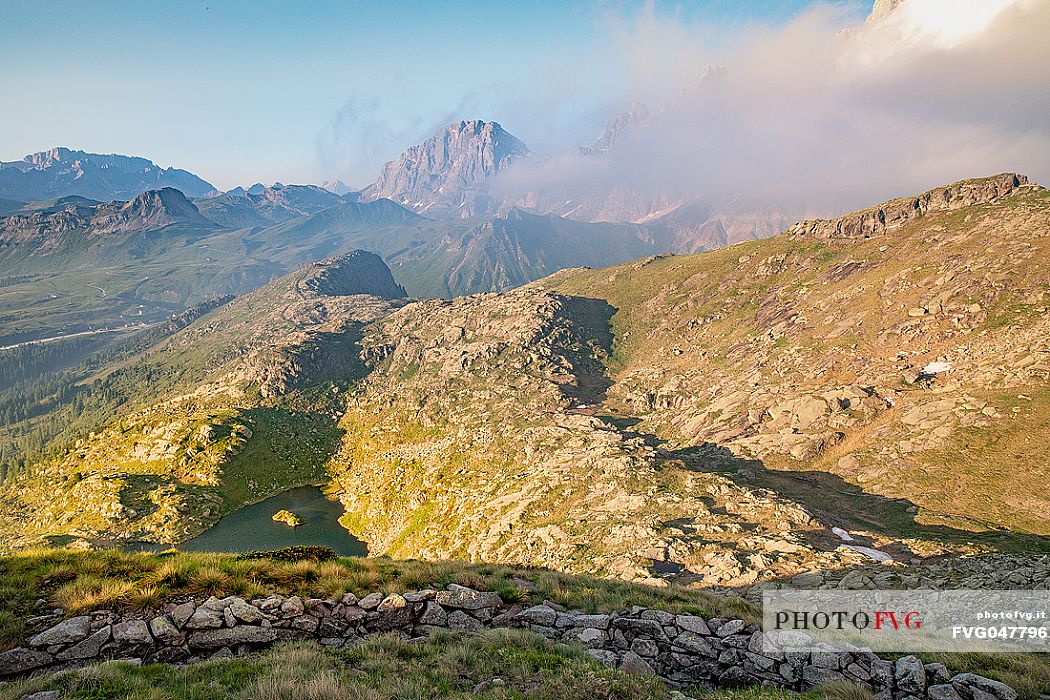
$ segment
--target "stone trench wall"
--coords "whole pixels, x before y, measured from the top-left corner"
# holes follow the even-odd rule
[[[923,664],[911,655],[892,662],[866,652],[779,653],[765,650],[760,626],[737,619],[709,619],[638,607],[615,614],[590,614],[567,610],[550,602],[529,607],[505,604],[497,593],[478,591],[453,584],[443,591],[427,590],[402,595],[374,593],[360,599],[350,593],[338,601],[275,595],[250,601],[235,597],[167,604],[148,617],[104,611],[63,619],[60,612],[30,620],[31,628],[43,630],[30,637],[24,646],[0,653],[0,678],[7,679],[35,672],[58,670],[109,659],[186,663],[247,653],[281,640],[312,639],[329,648],[348,647],[375,633],[395,633],[409,639],[423,637],[440,628],[472,634],[491,627],[524,627],[557,642],[582,644],[599,663],[636,673],[657,675],[675,687],[702,684],[731,687],[761,684],[803,690],[824,682],[848,680],[871,688],[880,700],[1016,700],[1018,693],[1004,684],[973,674],[952,674],[941,664]]]

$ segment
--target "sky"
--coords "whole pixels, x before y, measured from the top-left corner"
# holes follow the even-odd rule
[[[867,22],[872,0],[750,0],[537,2],[239,2],[201,1],[0,2],[0,90],[4,96],[0,159],[10,160],[54,146],[137,155],[193,171],[223,189],[256,182],[313,183],[338,179],[360,188],[373,180],[382,164],[450,121],[475,118],[497,121],[544,158],[512,170],[505,186],[531,192],[547,187],[556,196],[586,188],[733,198],[753,195],[806,205],[809,210],[845,210],[959,179],[1013,170],[1050,182],[1050,0],[906,0],[892,13]],[[611,155],[602,159],[583,158],[574,146],[591,143],[611,116],[640,103],[653,115]]]
[[[0,94],[4,94],[0,160],[13,160],[54,146],[146,156],[161,165],[187,168],[224,189],[256,182],[319,182],[331,178],[362,186],[374,178],[382,164],[449,121],[474,118],[497,121],[536,150],[552,151],[593,140],[611,110],[631,98],[625,76],[630,69],[619,45],[631,25],[650,12],[684,24],[704,22],[728,36],[751,23],[783,24],[812,4],[803,0],[711,0],[677,3],[450,0],[443,2],[331,2],[99,0],[85,1],[0,2]],[[869,11],[870,1],[835,1],[847,19],[859,20]]]

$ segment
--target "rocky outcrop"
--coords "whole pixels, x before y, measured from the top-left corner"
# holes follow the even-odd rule
[[[321,295],[333,297],[366,294],[391,299],[403,298],[407,296],[405,289],[396,283],[388,267],[379,256],[365,251],[357,250],[342,256],[315,263],[307,267],[307,272],[300,284],[304,290],[309,290]]]
[[[449,124],[421,144],[409,148],[397,159],[386,164],[375,183],[362,193],[362,201],[386,197],[420,212],[452,211],[465,216],[495,209],[485,202],[484,184],[487,179],[504,170],[513,162],[528,155],[529,151],[525,144],[507,132],[498,123],[472,120]]]
[[[425,637],[440,629],[470,634],[492,627],[523,627],[553,641],[583,646],[597,662],[635,674],[656,675],[672,685],[685,687],[702,684],[729,688],[758,685],[804,690],[826,682],[849,681],[865,687],[886,699],[917,698],[973,700],[1017,700],[1018,693],[1004,684],[972,673],[952,674],[941,664],[924,664],[912,655],[899,658],[895,663],[864,651],[788,652],[771,651],[759,626],[742,619],[705,618],[639,607],[609,614],[592,614],[547,602],[529,607],[504,604],[499,595],[452,584],[442,591],[429,589],[407,594],[372,593],[360,599],[350,592],[337,601],[275,595],[249,601],[234,596],[170,604],[146,618],[100,612],[63,621],[31,638],[25,646],[0,653],[0,679],[42,670],[56,670],[112,658],[157,662],[190,662],[248,653],[280,640],[312,639],[329,648],[347,648],[374,634],[393,633],[409,639]]]
[[[1006,173],[991,177],[962,181],[926,192],[918,196],[895,199],[876,206],[834,219],[808,220],[802,221],[790,228],[787,233],[791,238],[863,239],[880,235],[929,214],[956,210],[970,206],[992,202],[1028,184],[1027,176],[1011,173]]]

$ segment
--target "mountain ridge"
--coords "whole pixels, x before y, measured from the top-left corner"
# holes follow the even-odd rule
[[[102,201],[131,199],[145,191],[171,187],[178,189],[190,197],[201,197],[217,191],[214,186],[188,171],[175,168],[161,168],[146,158],[113,154],[98,154],[60,147],[28,155],[18,161],[0,162],[0,197],[26,202],[76,195]]]

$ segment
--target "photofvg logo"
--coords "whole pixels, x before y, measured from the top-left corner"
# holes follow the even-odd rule
[[[827,591],[769,590],[763,594],[763,630],[768,651],[824,651],[830,648],[857,647],[878,651],[911,652],[935,651],[1016,652],[1050,652],[1050,591]]]

